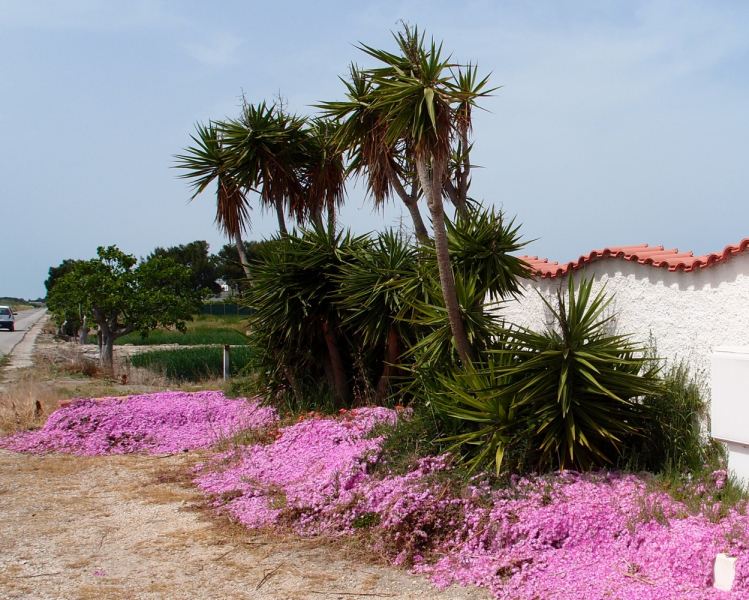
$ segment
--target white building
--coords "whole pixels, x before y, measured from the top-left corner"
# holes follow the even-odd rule
[[[536,279],[526,284],[523,297],[504,304],[500,310],[501,317],[513,323],[537,330],[543,329],[548,318],[548,311],[536,291],[551,300],[561,285],[566,289],[571,271],[576,279],[581,277],[594,278],[593,293],[605,285],[606,291],[614,296],[610,309],[615,315],[614,323],[617,333],[631,333],[634,340],[645,344],[654,339],[659,356],[669,361],[686,359],[696,371],[708,373],[712,349],[717,346],[749,346],[749,237],[738,244],[727,246],[723,252],[696,257],[690,252],[682,252],[644,245],[607,248],[593,251],[573,262],[561,264],[536,257],[523,257],[537,273]]]
[[[522,257],[536,270],[536,278],[526,284],[524,296],[501,306],[500,316],[509,322],[542,331],[549,319],[549,312],[539,293],[554,305],[557,289],[567,287],[571,272],[578,282],[580,277],[594,278],[593,293],[606,286],[606,291],[614,296],[609,313],[615,315],[612,324],[618,334],[631,334],[634,340],[642,344],[655,343],[658,356],[670,362],[687,361],[693,370],[712,391],[711,416],[713,438],[727,443],[729,454],[729,468],[749,482],[749,237],[737,244],[728,246],[721,252],[695,257],[689,252],[684,253],[646,245],[605,248],[580,257],[577,261],[562,265],[534,257]]]

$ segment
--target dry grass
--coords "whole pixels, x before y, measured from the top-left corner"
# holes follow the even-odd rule
[[[102,369],[83,347],[74,344],[56,343],[50,340],[51,334],[40,334],[41,344],[37,345],[34,366],[12,371],[4,371],[5,378],[0,387],[0,434],[7,434],[22,430],[41,427],[52,412],[57,409],[60,400],[75,398],[122,396],[172,390],[196,391],[201,390],[223,390],[226,386],[221,379],[204,380],[198,383],[178,384],[148,369],[132,367],[126,355],[115,350],[115,363],[113,369]]]
[[[169,380],[162,374],[155,373],[149,369],[133,367],[128,361],[126,352],[119,348],[115,349],[113,369],[102,369],[95,359],[93,349],[70,343],[56,342],[51,334],[44,332],[39,337],[35,354],[35,364],[31,367],[17,370],[12,373],[6,372],[6,382],[2,387],[9,391],[19,385],[36,383],[48,386],[57,399],[115,396],[121,396],[171,390],[197,391],[202,390],[223,390],[226,383],[219,379],[204,380],[198,383],[177,384]]]
[[[24,380],[8,384],[5,390],[0,391],[0,430],[4,433],[11,433],[21,430],[41,427],[48,416],[57,408],[59,400],[63,398],[58,389],[48,383],[31,380]]]

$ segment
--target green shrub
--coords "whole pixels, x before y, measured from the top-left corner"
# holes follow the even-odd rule
[[[157,350],[133,355],[129,360],[133,366],[146,368],[157,373],[163,373],[167,378],[177,381],[190,381],[195,382],[205,379],[222,377],[223,371],[223,349],[219,347],[200,347],[196,348]],[[230,374],[234,376],[244,372],[253,359],[254,351],[252,347],[232,347],[230,357]]]
[[[513,458],[523,463],[535,448],[536,469],[543,470],[551,467],[585,469],[614,462],[625,438],[639,433],[646,425],[646,407],[637,401],[638,397],[659,393],[661,388],[654,362],[625,336],[609,335],[605,328],[610,319],[602,316],[609,302],[603,291],[591,298],[592,280],[582,279],[578,291],[571,276],[567,292],[558,294],[558,307],[547,305],[555,319],[553,325],[541,333],[517,327],[503,328],[485,352],[483,360],[467,367],[445,368],[420,376],[420,387],[443,412],[465,423],[464,431],[452,438],[469,460],[471,468],[493,463],[499,473],[506,449],[531,441],[532,446]]]
[[[693,374],[684,362],[667,369],[663,377],[662,393],[646,396],[641,403],[647,410],[647,417],[640,435],[627,437],[618,466],[630,470],[645,470],[657,473],[683,473],[686,469],[699,473],[707,463],[717,463],[722,451],[719,444],[711,440],[702,427],[707,418],[707,407],[698,377]]]

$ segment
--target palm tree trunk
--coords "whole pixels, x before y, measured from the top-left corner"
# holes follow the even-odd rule
[[[275,202],[275,206],[279,225],[279,230],[283,235],[287,234],[287,230],[285,221],[283,200],[278,198]]]
[[[335,232],[336,228],[336,213],[335,206],[332,205],[328,207],[328,227],[331,232]]]
[[[422,217],[416,200],[413,200],[405,203],[414,223],[414,227],[416,235],[419,240],[429,240],[429,234]]]
[[[428,169],[425,157],[418,157],[416,161],[417,170],[431,215],[433,226],[435,247],[442,291],[454,340],[461,360],[465,364],[473,359],[473,352],[468,339],[460,312],[460,306],[456,294],[454,278],[450,262],[442,196],[442,180],[446,165],[433,164],[431,174]]]
[[[313,211],[310,216],[312,221],[315,225],[321,229],[323,229],[323,220],[321,211]]]
[[[396,367],[394,366],[398,363],[400,356],[398,340],[398,336],[393,326],[391,326],[389,332],[385,359],[382,374],[376,386],[376,397],[378,402],[382,403],[385,398],[389,388],[390,379],[395,373]]]
[[[251,275],[248,266],[248,258],[246,252],[241,234],[238,230],[235,236],[235,245],[237,249],[242,267],[247,278],[250,279]]]
[[[337,398],[347,406],[351,404],[351,391],[343,362],[337,342],[334,328],[324,321],[322,321],[323,332],[329,355],[333,372]]]
[[[463,216],[467,216],[468,212],[466,199],[462,200],[452,181],[448,177],[444,184],[444,188],[453,204],[456,208],[456,211]]]
[[[408,209],[413,221],[416,235],[419,240],[429,240],[429,234],[419,210],[418,205],[418,200],[415,189],[410,196],[406,191],[392,167],[388,164],[387,172],[388,180]]]

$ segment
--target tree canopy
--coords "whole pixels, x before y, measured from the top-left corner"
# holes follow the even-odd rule
[[[167,248],[158,247],[149,255],[149,259],[156,257],[169,258],[180,264],[190,268],[191,272],[190,279],[193,290],[206,294],[220,294],[221,288],[217,281],[219,276],[216,256],[209,254],[209,244],[205,241],[200,240]]]
[[[72,259],[65,259],[58,267],[50,267],[48,273],[48,278],[44,281],[45,288],[48,294],[56,284],[59,279],[71,271],[79,261]]]
[[[48,306],[59,320],[80,315],[93,319],[99,327],[103,338],[102,363],[111,367],[114,340],[135,330],[144,336],[157,327],[174,327],[184,332],[186,321],[192,320],[192,316],[200,310],[201,304],[200,292],[192,287],[190,269],[170,258],[155,256],[140,262],[133,255],[125,254],[115,246],[97,248],[97,257],[88,261],[80,261],[65,275],[58,280],[49,295]]]

